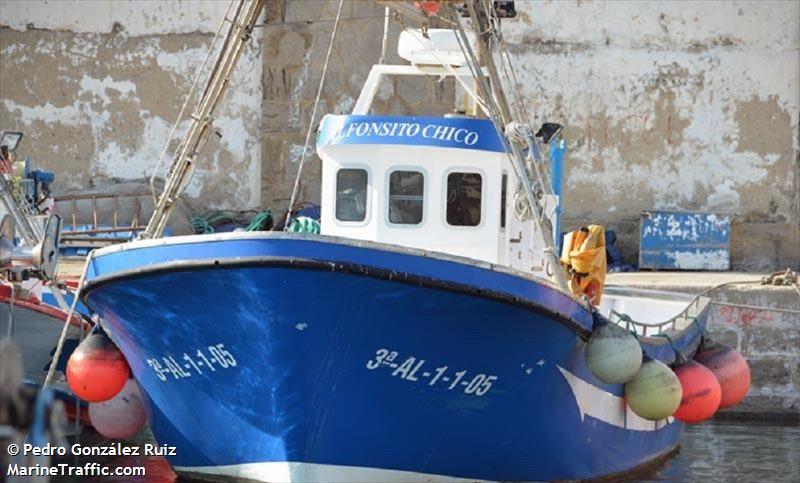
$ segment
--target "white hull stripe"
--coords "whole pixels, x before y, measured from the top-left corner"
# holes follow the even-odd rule
[[[448,476],[397,470],[309,463],[299,462],[264,462],[235,465],[194,467],[174,467],[177,473],[194,473],[217,477],[221,479],[225,477],[245,479],[274,483],[292,483],[296,482],[313,483],[397,483],[420,482],[476,482],[481,480],[458,478]]]
[[[558,365],[558,368],[570,386],[581,414],[582,420],[587,415],[617,427],[630,430],[643,431],[655,431],[661,429],[675,420],[671,417],[660,421],[651,421],[640,417],[633,412],[622,397],[617,396],[593,385],[576,376]]]

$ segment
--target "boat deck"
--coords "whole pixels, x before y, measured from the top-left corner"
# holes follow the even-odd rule
[[[706,289],[725,283],[734,282],[738,285],[753,281],[753,284],[747,284],[752,288],[759,287],[764,290],[769,290],[776,287],[760,285],[761,273],[736,272],[661,271],[640,271],[636,272],[608,273],[606,279],[606,285],[613,286],[624,286],[637,288],[694,294]],[[85,257],[76,257],[62,257],[59,262],[58,278],[79,278],[84,267]]]
[[[80,278],[85,264],[85,257],[69,256],[71,257],[60,257],[58,267],[57,278],[65,280],[75,279],[76,280]]]

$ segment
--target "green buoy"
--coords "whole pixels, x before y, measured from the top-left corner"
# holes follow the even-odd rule
[[[631,380],[641,368],[642,362],[642,351],[638,340],[629,332],[613,324],[609,323],[595,330],[591,336],[587,345],[585,353],[587,365],[594,376],[601,381],[608,384],[622,384]]]
[[[645,419],[655,421],[664,419],[674,414],[680,405],[682,397],[682,389],[680,381],[673,371],[665,364],[657,360],[648,360],[642,364],[641,368],[634,378],[625,384],[625,397],[628,405],[634,413]]]

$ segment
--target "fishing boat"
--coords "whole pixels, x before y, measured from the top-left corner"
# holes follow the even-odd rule
[[[35,385],[41,385],[45,378],[51,364],[54,352],[65,324],[69,324],[64,345],[64,350],[56,364],[56,373],[60,389],[66,391],[65,376],[66,363],[69,356],[80,341],[82,327],[87,334],[91,326],[76,315],[70,319],[65,311],[44,303],[33,293],[27,291],[24,297],[19,294],[12,296],[10,286],[0,284],[0,333],[3,337],[10,333],[20,348],[26,373],[26,382]],[[13,318],[13,328],[10,322]]]
[[[594,334],[608,325],[629,329],[646,360],[671,364],[695,354],[707,319],[707,300],[620,289],[580,296],[571,289],[553,241],[560,196],[546,177],[530,180],[545,163],[539,149],[550,140],[512,122],[491,65],[479,66],[468,43],[473,41],[456,20],[458,30],[406,30],[399,49],[410,65],[375,65],[351,114],[325,116],[317,133],[316,150],[322,160],[321,233],[236,233],[158,238],[163,216],[183,185],[206,129],[200,124],[189,128],[145,239],[97,250],[89,257],[81,299],[100,316],[102,327],[122,351],[145,395],[150,425],[157,442],[177,448],[168,460],[178,474],[197,478],[269,481],[532,481],[601,479],[629,474],[661,462],[677,450],[683,424],[670,416],[644,418],[630,408],[624,383],[603,383],[588,366],[587,351]],[[487,116],[386,116],[373,113],[372,99],[382,78],[400,76],[471,76],[487,108]],[[239,3],[224,51],[215,65],[228,72],[263,2]],[[467,2],[477,31],[494,33],[499,12],[486,10],[486,2]],[[219,94],[213,75],[194,122],[206,122]]]

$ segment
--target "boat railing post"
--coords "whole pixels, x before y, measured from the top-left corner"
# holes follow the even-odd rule
[[[555,138],[550,143],[550,150],[549,155],[551,163],[551,181],[552,189],[557,201],[555,213],[554,228],[554,240],[557,251],[560,253],[562,244],[561,233],[562,211],[564,174],[564,159],[566,148],[566,141],[562,138]]]

